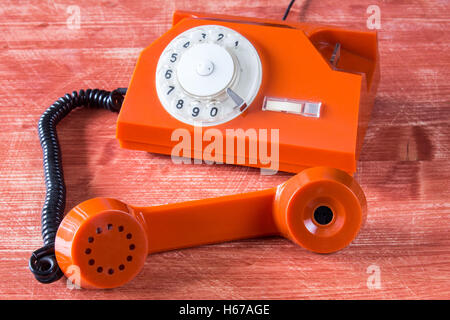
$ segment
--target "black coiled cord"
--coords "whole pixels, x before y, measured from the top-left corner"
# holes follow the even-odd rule
[[[97,89],[91,89],[75,91],[60,98],[42,114],[38,126],[38,130],[40,142],[43,152],[43,162],[46,191],[46,195],[41,218],[44,246],[38,250],[34,251],[29,261],[29,268],[37,280],[43,283],[50,283],[60,279],[63,274],[56,261],[54,245],[57,230],[64,216],[66,195],[66,191],[61,160],[61,152],[56,131],[56,125],[67,115],[73,110],[78,107],[82,107],[104,109],[114,112],[119,112],[121,108],[127,88],[119,88],[111,92]]]

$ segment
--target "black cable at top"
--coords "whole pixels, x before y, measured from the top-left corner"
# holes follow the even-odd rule
[[[119,88],[111,92],[97,89],[91,89],[75,91],[60,98],[42,114],[38,126],[38,130],[40,142],[43,152],[43,161],[46,190],[45,202],[42,209],[42,215],[41,219],[42,227],[42,234],[44,242],[44,246],[33,253],[29,261],[29,267],[36,279],[43,283],[50,283],[59,279],[63,274],[59,267],[55,257],[54,244],[57,230],[64,216],[66,195],[66,191],[61,161],[61,152],[56,131],[56,125],[67,115],[73,110],[78,107],[105,109],[115,112],[119,112],[123,102],[127,89],[125,88]]]
[[[287,17],[290,11],[293,4],[294,4],[295,0],[291,0],[286,10],[285,11],[284,15],[282,19],[283,21],[286,20]]]

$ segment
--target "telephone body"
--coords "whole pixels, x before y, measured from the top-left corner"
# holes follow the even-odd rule
[[[229,129],[254,129],[279,130],[279,158],[277,166],[281,171],[297,173],[308,167],[325,166],[340,169],[350,174],[354,173],[373,105],[379,79],[379,64],[376,32],[353,31],[319,25],[223,15],[175,11],[171,29],[145,49],[140,55],[117,122],[117,137],[122,147],[169,155],[179,142],[171,136],[176,128],[186,129],[193,136],[195,128],[215,128],[226,138]],[[211,159],[204,152],[205,144],[198,148],[192,140],[187,157],[212,161],[220,158],[221,162],[264,168],[268,166],[258,154],[250,154],[249,147],[245,148],[245,154],[227,154],[227,150]],[[258,143],[261,137],[245,135],[230,137],[236,143]],[[272,143],[267,138],[268,150]]]

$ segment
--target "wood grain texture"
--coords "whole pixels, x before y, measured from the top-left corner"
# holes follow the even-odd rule
[[[331,24],[351,28],[366,29],[366,7],[376,3],[381,9],[380,51],[382,77],[376,102],[356,175],[368,198],[369,211],[367,222],[357,239],[346,249],[332,255],[319,255],[308,252],[281,238],[255,239],[149,255],[145,268],[136,279],[122,288],[101,291],[67,290],[64,279],[52,285],[42,285],[34,279],[27,266],[30,253],[42,245],[40,234],[40,211],[45,190],[43,182],[42,159],[36,127],[39,116],[59,96],[76,89],[95,87],[111,89],[127,85],[140,51],[168,29],[173,10],[180,9],[280,19],[289,1],[254,0],[185,1],[39,1],[1,1],[0,7],[0,200],[0,299],[49,299],[149,299],[231,299],[270,299],[404,298],[411,299],[450,298],[450,188],[449,144],[450,140],[450,67],[450,7],[448,1],[360,1],[296,1],[288,19]],[[116,114],[79,109],[69,115],[58,127],[68,193],[67,208],[94,196],[112,196],[136,205],[161,204],[257,190],[274,186],[288,178],[291,174],[281,173],[274,176],[261,176],[256,169],[223,165],[197,165],[175,166],[166,156],[120,149],[114,137]],[[75,2],[81,9],[81,29],[67,29],[67,7]],[[381,272],[381,289],[369,289],[367,267],[377,265]]]

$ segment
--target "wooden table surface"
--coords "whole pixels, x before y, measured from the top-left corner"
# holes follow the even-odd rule
[[[67,290],[65,278],[49,286],[38,283],[29,271],[27,264],[31,252],[42,245],[40,233],[40,213],[45,191],[43,180],[42,159],[36,128],[40,114],[61,95],[76,89],[95,87],[110,89],[127,85],[140,51],[170,28],[172,11],[178,9],[280,19],[289,1],[254,0],[192,1],[117,1],[2,1],[0,5],[0,221],[0,298],[7,299],[118,299],[223,299],[307,299],[450,298],[450,206],[449,195],[450,163],[449,158],[450,74],[450,6],[448,1],[360,1],[297,1],[287,20],[323,23],[365,30],[368,5],[377,4],[381,11],[381,27],[379,34],[382,76],[372,118],[358,165],[356,177],[367,195],[369,209],[367,221],[356,240],[347,248],[335,254],[320,255],[309,252],[281,238],[256,239],[201,247],[151,255],[139,276],[124,287],[112,290]],[[229,165],[174,165],[167,156],[120,149],[114,137],[116,113],[78,109],[58,125],[67,187],[67,209],[94,196],[111,196],[136,205],[162,204],[257,190],[274,186],[286,180],[292,174],[282,173],[272,176],[261,176],[259,170]],[[377,273],[380,277],[379,288],[370,285]],[[80,25],[72,18],[80,9]]]

